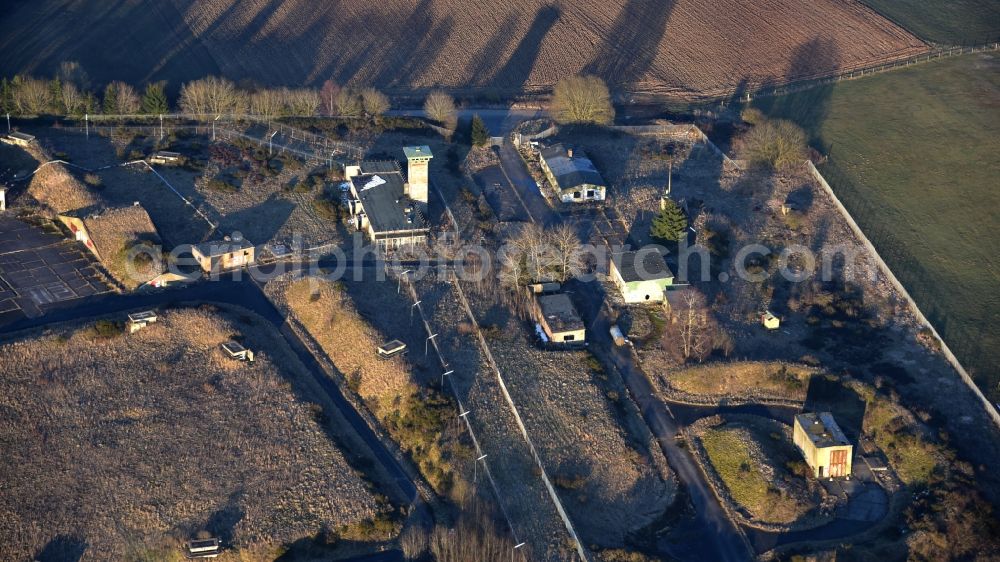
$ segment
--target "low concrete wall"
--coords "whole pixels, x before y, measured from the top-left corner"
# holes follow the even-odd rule
[[[881,271],[894,287],[905,299],[911,311],[918,320],[929,329],[940,345],[941,352],[958,373],[964,383],[970,388],[983,404],[987,412],[996,426],[1000,429],[1000,413],[981,391],[935,328],[920,310],[917,304],[881,257],[876,249],[850,214],[822,175],[811,161],[806,161],[806,165],[809,171],[827,194],[844,217],[853,232],[875,259]]]

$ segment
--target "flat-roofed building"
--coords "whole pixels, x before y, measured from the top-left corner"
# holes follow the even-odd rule
[[[31,145],[35,140],[35,136],[25,133],[15,131],[9,133],[5,136],[0,138],[4,142],[8,144],[25,147]]]
[[[537,295],[533,302],[533,314],[547,342],[558,343],[581,343],[585,341],[586,333],[585,326],[570,298],[564,293]]]
[[[225,239],[197,244],[192,246],[192,254],[199,264],[202,270],[209,273],[238,268],[252,264],[255,260],[255,247],[251,242],[237,234]]]
[[[366,233],[371,241],[382,249],[391,249],[425,242],[430,231],[424,212],[426,208],[426,185],[418,195],[424,200],[416,200],[411,197],[411,187],[404,179],[398,164],[394,161],[384,162],[367,161],[355,166],[348,166],[347,174],[350,184],[350,199],[348,203],[356,228]]]
[[[818,478],[833,477],[849,477],[852,472],[853,447],[835,421],[833,415],[829,412],[805,413],[794,416],[793,441],[802,453],[806,462],[813,471],[814,476]]]

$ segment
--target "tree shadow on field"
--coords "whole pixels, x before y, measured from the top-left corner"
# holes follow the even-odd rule
[[[223,544],[232,544],[235,527],[244,517],[245,513],[240,505],[243,492],[242,488],[232,493],[229,497],[225,505],[211,515],[206,523],[206,529],[215,536],[219,538]]]
[[[49,541],[41,551],[33,558],[38,562],[76,562],[81,560],[88,547],[88,543],[80,538],[67,535],[59,535]]]
[[[496,65],[496,57],[501,53],[505,52],[507,48],[513,41],[518,25],[518,17],[510,13],[492,36],[477,52],[467,66],[465,74],[470,77],[472,83],[481,86],[496,85],[495,80],[497,73],[494,69]]]
[[[801,92],[779,96],[762,97],[753,104],[769,116],[792,120],[807,131],[811,144],[825,151],[824,144],[819,136],[821,128],[829,112],[830,100],[835,84],[822,84]],[[796,47],[785,75],[785,80],[800,80],[829,75],[838,71],[841,60],[840,52],[835,42],[828,38],[814,38]]]
[[[616,17],[602,45],[591,62],[584,67],[583,74],[594,74],[609,84],[629,84],[640,80],[656,59],[666,26],[674,5],[674,1],[650,0],[629,0]]]
[[[531,25],[512,54],[502,68],[498,70],[491,80],[491,85],[506,89],[517,90],[521,89],[529,78],[539,54],[543,42],[546,36],[562,15],[560,10],[557,6],[547,5],[537,11]],[[502,29],[497,33],[503,33]]]

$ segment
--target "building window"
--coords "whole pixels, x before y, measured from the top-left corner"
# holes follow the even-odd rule
[[[575,335],[569,334],[571,335],[565,335],[563,339],[563,341],[574,341],[575,339]]]
[[[594,198],[595,196],[595,190],[588,190],[587,193],[587,197],[590,198]]]

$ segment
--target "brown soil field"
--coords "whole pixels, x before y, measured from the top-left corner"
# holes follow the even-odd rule
[[[307,1],[171,0],[151,3],[131,0],[110,6],[91,0],[19,3],[0,17],[0,73],[53,74],[63,60],[77,60],[98,84],[119,78],[134,83],[166,79],[175,90],[181,82],[211,74],[266,84],[317,85],[330,78],[341,84],[372,85],[395,93],[442,87],[458,91],[487,90],[510,93],[545,90],[562,77],[582,72],[598,75],[620,88],[636,92],[685,96],[726,93],[743,83],[778,82],[911,55],[927,48],[921,41],[858,2],[777,0],[681,0],[665,3],[648,0],[613,0],[553,4],[545,0],[470,5],[456,0],[389,1],[376,4],[354,1],[320,5]]]
[[[318,422],[317,407],[301,397],[315,394],[302,367],[288,351],[273,343],[279,338],[250,315],[222,314],[206,308],[162,311],[158,322],[134,334],[101,336],[94,324],[57,327],[42,334],[13,340],[0,347],[0,441],[5,452],[0,461],[4,493],[0,495],[0,558],[7,560],[61,559],[75,548],[86,559],[177,559],[179,542],[203,530],[221,536],[230,547],[242,550],[288,543],[373,518],[385,510],[364,479],[347,462],[345,455],[362,452],[331,405],[323,409],[330,421]],[[252,365],[227,359],[219,346],[236,335],[259,354]],[[342,452],[329,437],[332,433],[350,452]]]

